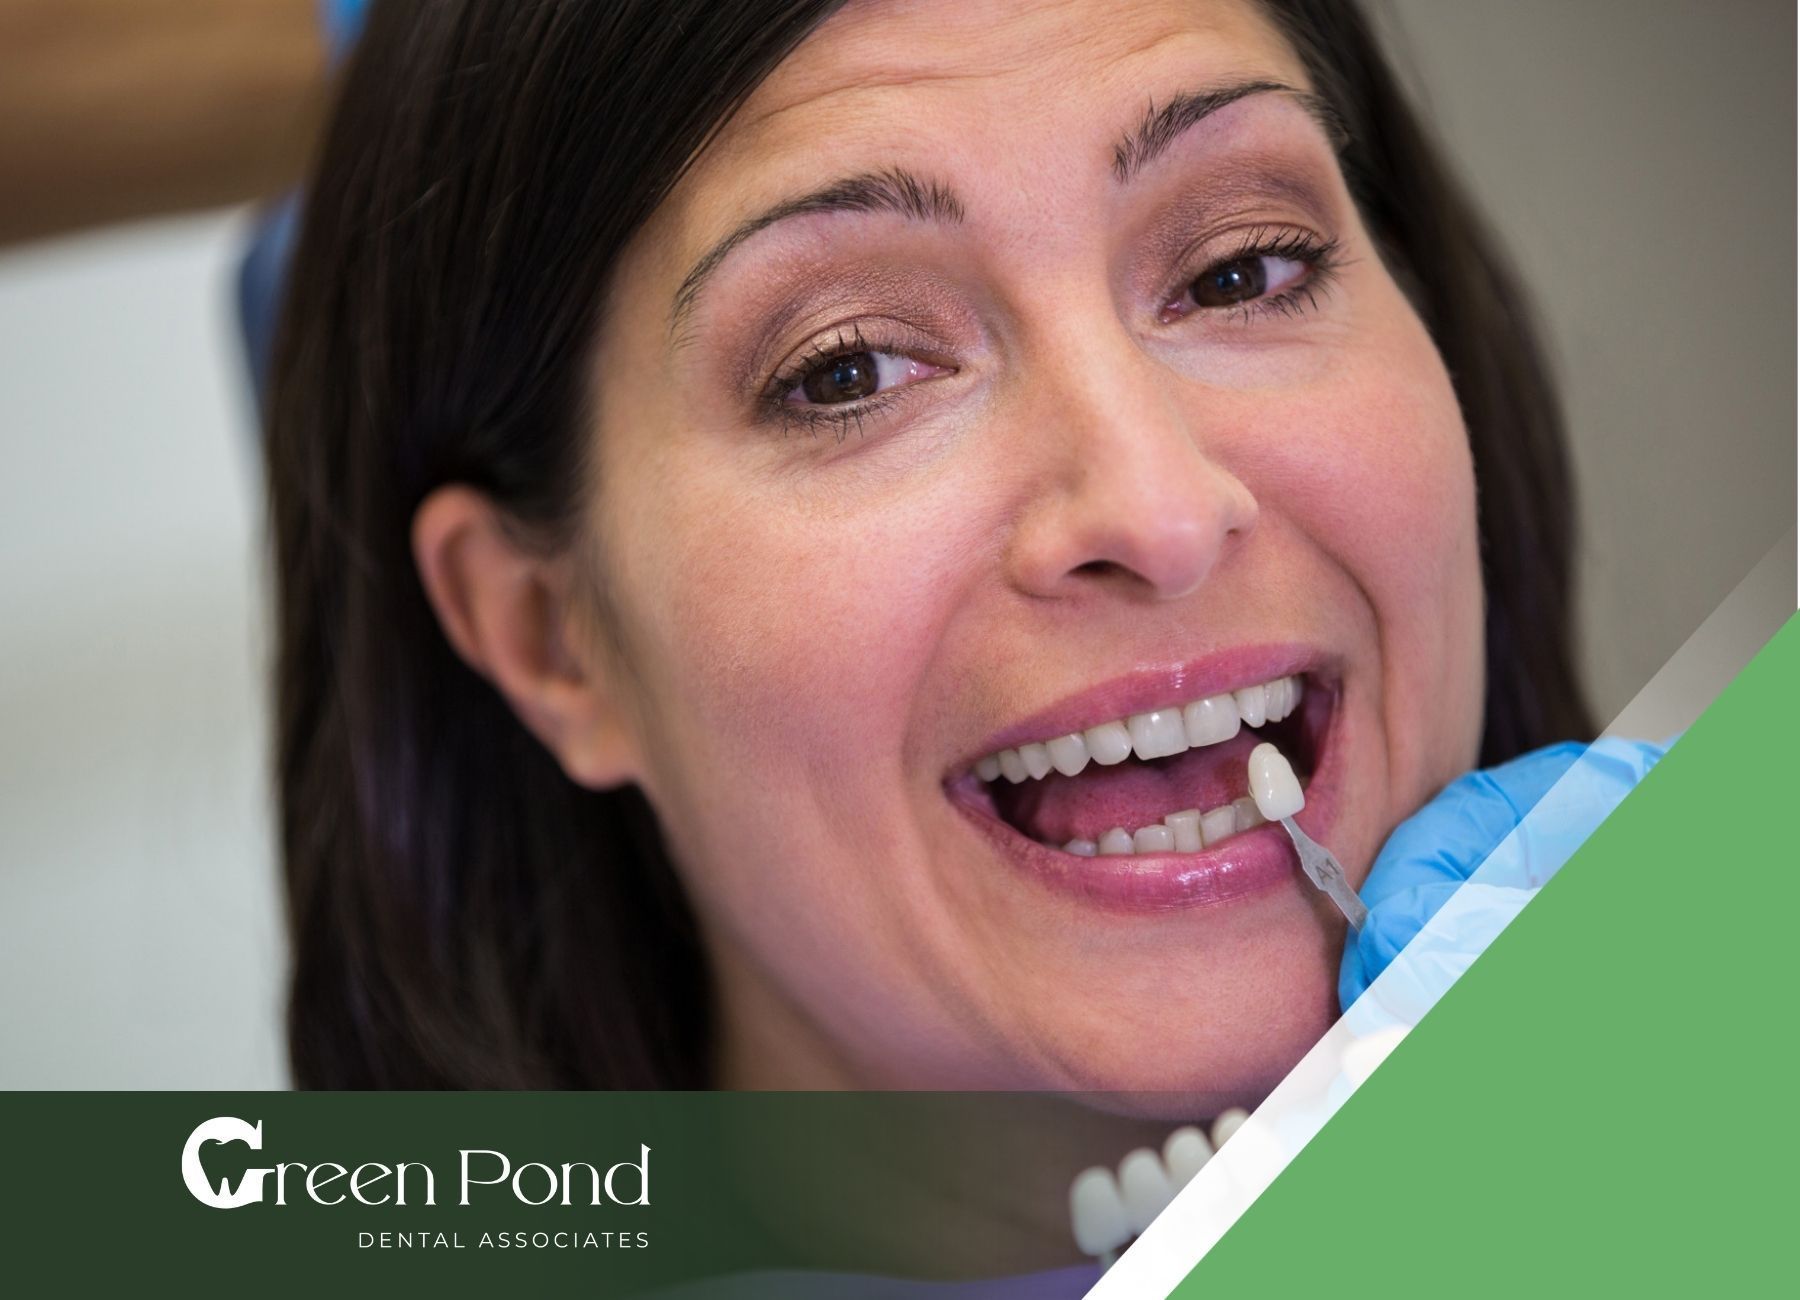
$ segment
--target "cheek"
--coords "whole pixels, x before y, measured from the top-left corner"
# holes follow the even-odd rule
[[[682,738],[684,752],[665,756],[677,767],[709,757],[724,763],[754,752],[758,770],[828,789],[893,783],[894,735],[903,733],[946,613],[955,607],[959,546],[954,512],[925,494],[835,498],[808,484],[805,468],[769,480],[691,465],[661,481],[680,483],[679,490],[654,495],[655,506],[618,535],[631,621],[643,643],[634,656],[653,676],[651,730]]]
[[[1291,478],[1298,491],[1293,507],[1322,543],[1326,541],[1364,585],[1389,633],[1441,620],[1447,601],[1469,593],[1469,578],[1475,571],[1475,496],[1465,431],[1447,381],[1427,370],[1424,384],[1396,385],[1386,375],[1353,386],[1328,408],[1312,412],[1320,429],[1332,429],[1335,437],[1311,439],[1310,467]]]
[[[1271,439],[1257,469],[1279,509],[1354,585],[1373,620],[1393,797],[1402,812],[1473,761],[1479,741],[1483,693],[1483,607],[1473,470],[1466,430],[1447,374],[1423,327],[1408,311],[1367,348],[1352,355],[1325,381],[1280,406],[1284,435]]]

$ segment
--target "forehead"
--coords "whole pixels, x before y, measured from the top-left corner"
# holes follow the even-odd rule
[[[857,90],[876,92],[933,86],[943,88],[1007,77],[1061,82],[1071,71],[1092,75],[1171,45],[1223,60],[1236,55],[1287,57],[1286,45],[1252,0],[1061,0],[1056,4],[1034,4],[1029,0],[850,0],[797,48],[756,91],[742,116],[746,126],[810,99]]]
[[[1297,56],[1252,0],[1063,0],[1057,3],[986,0],[853,0],[813,32],[749,97],[690,170],[657,217],[671,263],[763,199],[848,171],[926,152],[954,168],[1004,168],[1015,144],[1055,142],[1062,165],[1102,176],[1111,165],[1113,146],[1153,102],[1212,84],[1269,78],[1303,89],[1309,82]]]
[[[1276,59],[1283,70],[1296,68],[1292,54],[1253,0],[1061,0],[1049,4],[1024,0],[851,0],[806,40],[755,92],[733,127],[749,135],[769,126],[785,112],[814,101],[855,96],[876,104],[900,91],[979,94],[985,84],[1042,82],[1080,91],[1067,78],[1079,74],[1088,85],[1109,75],[1129,81],[1133,61],[1155,56],[1194,57],[1218,71],[1233,70],[1235,59],[1255,59],[1263,71]]]

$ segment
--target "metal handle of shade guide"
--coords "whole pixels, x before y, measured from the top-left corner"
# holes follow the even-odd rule
[[[1291,816],[1280,819],[1295,847],[1303,870],[1311,882],[1324,893],[1343,914],[1353,930],[1360,931],[1368,915],[1368,908],[1349,885],[1343,868],[1330,851],[1312,839],[1296,824]]]

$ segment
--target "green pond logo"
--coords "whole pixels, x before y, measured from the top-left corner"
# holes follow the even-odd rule
[[[327,1206],[357,1203],[366,1206],[436,1205],[439,1177],[431,1163],[420,1161],[364,1161],[359,1163],[280,1161],[269,1164],[251,1163],[264,1153],[264,1123],[221,1115],[201,1122],[189,1135],[181,1153],[181,1174],[187,1190],[199,1203],[215,1209],[233,1209],[255,1204],[289,1205],[291,1197]],[[503,1152],[479,1148],[458,1150],[453,1184],[461,1207],[475,1200],[511,1200],[522,1205],[649,1205],[649,1147],[640,1143],[638,1159],[615,1162],[604,1170],[589,1162],[515,1162]]]

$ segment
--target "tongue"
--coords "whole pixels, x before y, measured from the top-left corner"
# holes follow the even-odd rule
[[[1075,838],[1095,840],[1115,826],[1129,831],[1160,823],[1167,814],[1188,809],[1211,811],[1247,793],[1247,762],[1249,753],[1262,738],[1246,728],[1230,741],[1147,762],[1132,758],[1107,768],[1091,763],[1075,778],[1056,773],[1015,786],[997,782],[995,792],[997,810],[1011,825],[1040,842],[1060,844]]]

